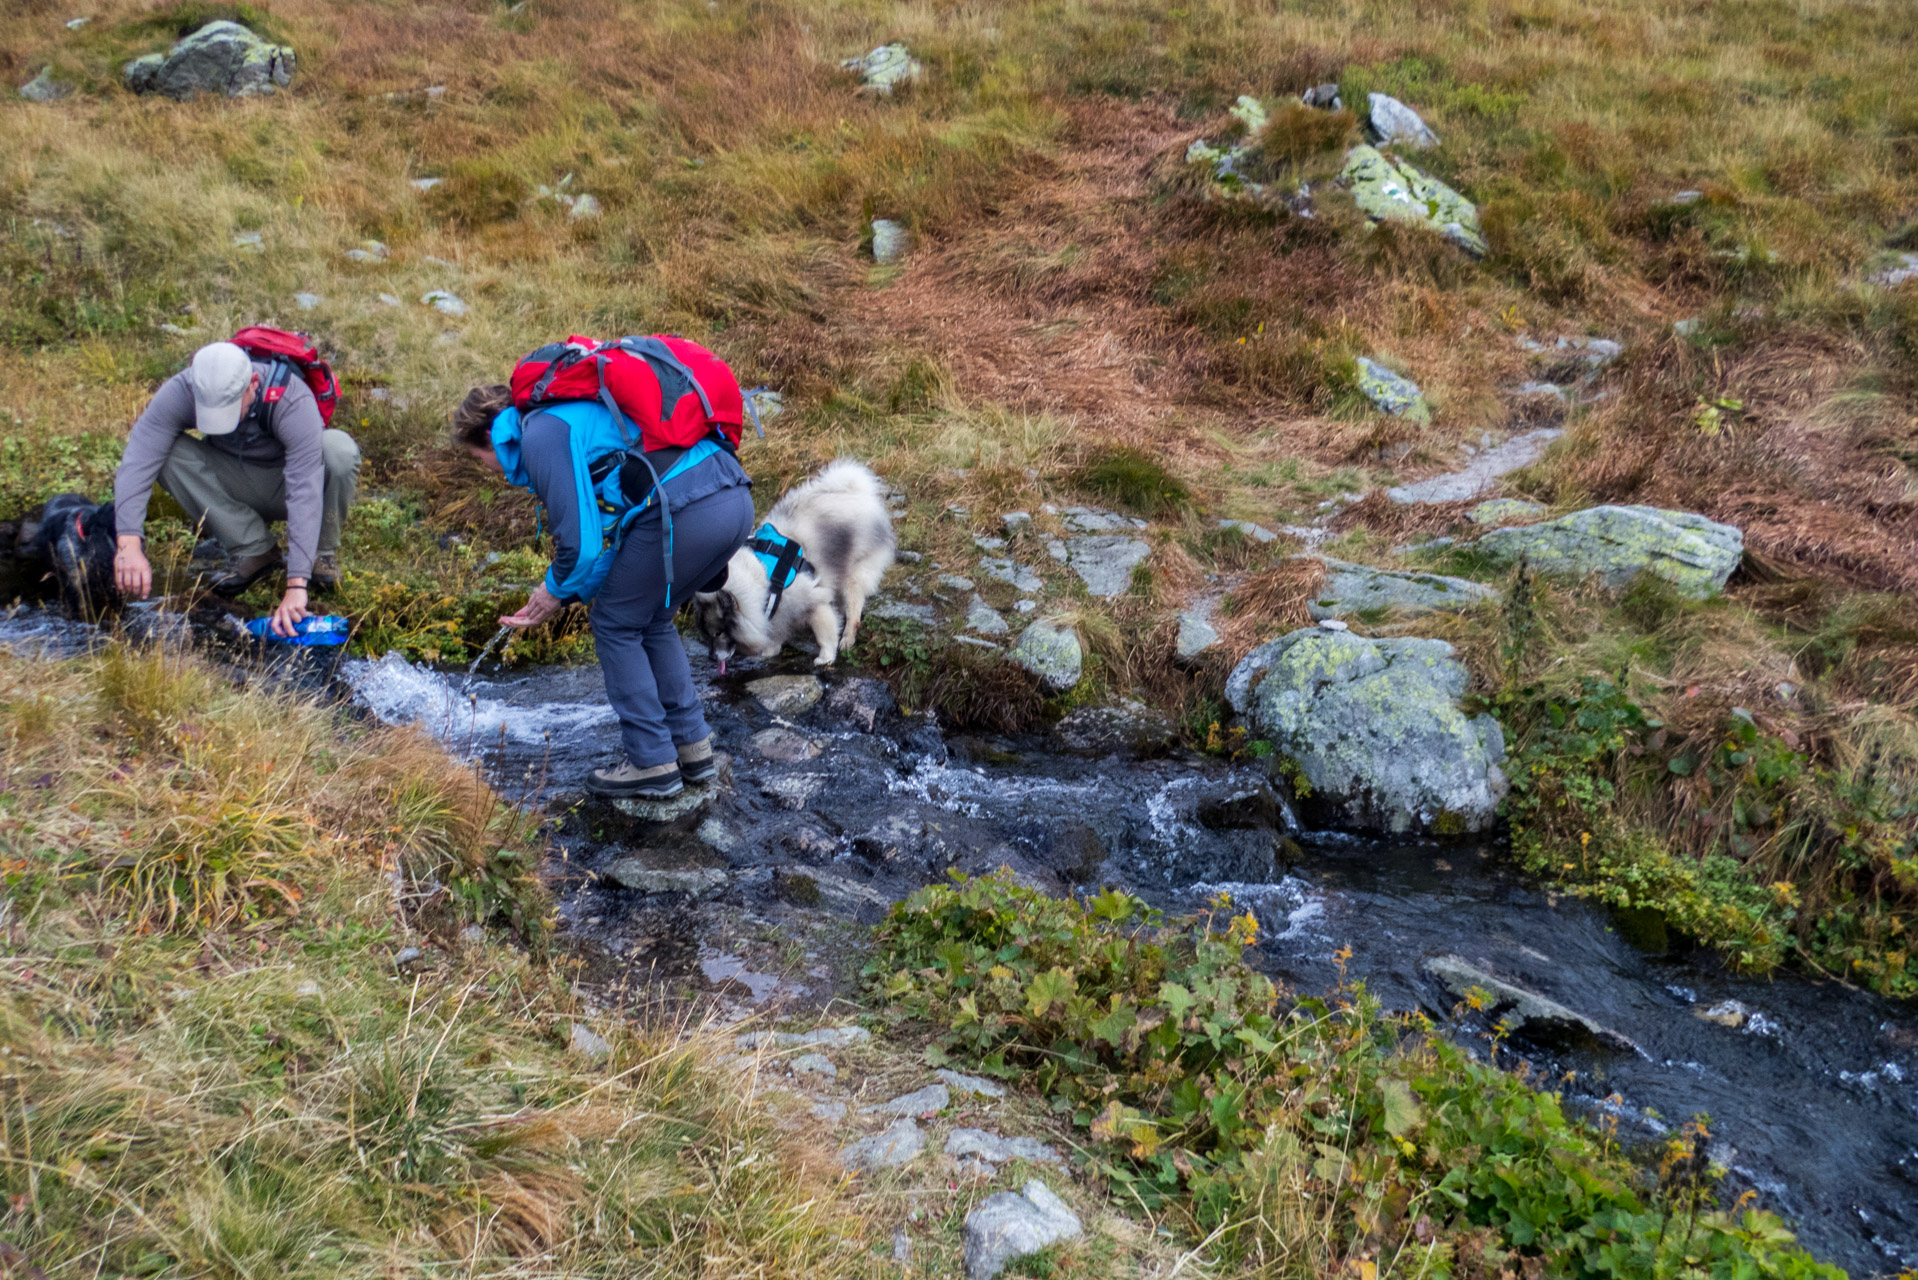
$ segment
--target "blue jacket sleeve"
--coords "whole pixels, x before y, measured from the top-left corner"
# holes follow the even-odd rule
[[[548,591],[561,600],[572,598],[601,551],[597,508],[590,505],[590,491],[582,497],[582,478],[576,465],[569,426],[551,414],[535,414],[523,425],[521,458],[531,485],[548,514],[556,546],[555,557],[544,582]]]

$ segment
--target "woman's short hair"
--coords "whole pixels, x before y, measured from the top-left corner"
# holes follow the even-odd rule
[[[494,418],[512,405],[511,389],[503,384],[471,388],[452,416],[452,441],[457,448],[490,448],[492,442],[491,429]]]

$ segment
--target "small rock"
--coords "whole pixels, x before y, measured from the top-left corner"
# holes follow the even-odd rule
[[[1412,149],[1424,149],[1440,146],[1440,140],[1415,111],[1396,99],[1382,93],[1372,92],[1369,96],[1369,106],[1366,122],[1366,134],[1379,145],[1397,145]]]
[[[65,25],[68,30],[77,30],[88,23],[91,19],[88,17],[82,16],[67,21]]]
[[[817,1119],[829,1122],[836,1122],[844,1118],[848,1109],[847,1105],[844,1101],[829,1100],[813,1102],[810,1113]]]
[[[973,580],[956,574],[941,574],[937,580],[938,585],[951,590],[968,592],[974,590],[976,585]]]
[[[1519,384],[1514,390],[1515,395],[1523,397],[1534,397],[1547,396],[1561,403],[1568,403],[1570,398],[1565,388],[1551,382],[1537,381],[1526,381]]]
[[[583,1023],[572,1022],[570,1032],[569,1051],[595,1062],[605,1061],[613,1055],[611,1043]]]
[[[773,714],[790,717],[804,714],[819,702],[824,694],[824,685],[815,675],[783,675],[766,677],[749,682],[746,687],[747,692],[765,709]]]
[[[1491,486],[1501,476],[1536,462],[1552,441],[1564,434],[1557,428],[1540,428],[1514,437],[1477,455],[1465,470],[1386,490],[1388,498],[1395,503],[1407,504],[1452,502],[1474,498]]]
[[[881,719],[898,708],[891,689],[884,681],[868,678],[850,678],[837,681],[825,703],[828,711],[845,717],[867,733],[874,732]]]
[[[586,220],[600,217],[603,211],[600,200],[590,194],[582,194],[573,198],[569,204],[569,217],[573,220]]]
[[[1735,1029],[1743,1026],[1751,1016],[1751,1011],[1741,1003],[1735,1000],[1726,1000],[1708,1008],[1694,1010],[1695,1016],[1726,1027]]]
[[[1036,592],[1043,589],[1043,581],[1037,573],[1007,558],[983,557],[980,562],[980,567],[987,576],[1013,586],[1019,591]]]
[[[1498,594],[1493,588],[1465,579],[1433,574],[1378,569],[1324,557],[1326,576],[1324,586],[1308,604],[1308,613],[1317,621],[1375,609],[1391,609],[1410,617],[1437,612],[1458,612],[1496,598]]]
[[[434,177],[410,179],[410,185],[416,190],[422,193],[429,192],[443,183],[443,179]]]
[[[347,251],[346,256],[349,260],[361,263],[385,262],[389,257],[389,249],[383,242],[376,240],[365,240],[357,247]]]
[[[457,936],[460,943],[467,947],[477,947],[484,943],[485,935],[483,927],[478,924],[470,924],[460,930]]]
[[[804,1033],[765,1031],[746,1033],[736,1037],[736,1046],[743,1050],[753,1050],[764,1044],[769,1044],[784,1048],[809,1046],[843,1048],[872,1043],[872,1033],[865,1028],[857,1025],[820,1028]]]
[[[313,310],[322,304],[323,300],[321,296],[310,292],[298,292],[293,295],[295,304],[302,310]]]
[[[894,1263],[902,1267],[910,1267],[912,1258],[912,1248],[910,1239],[904,1227],[900,1226],[895,1231],[892,1242],[892,1254]]]
[[[1701,332],[1703,328],[1702,318],[1694,317],[1680,319],[1672,324],[1672,330],[1677,336],[1689,338],[1694,336]]]
[[[1055,511],[1069,530],[1089,534],[1113,533],[1143,530],[1149,527],[1147,521],[1096,508],[1074,506]]]
[[[759,784],[762,792],[775,799],[785,808],[797,811],[803,809],[825,786],[827,778],[821,774],[786,775],[764,780]]]
[[[1028,1137],[1004,1138],[985,1130],[973,1128],[956,1128],[950,1133],[945,1146],[945,1154],[956,1158],[972,1154],[994,1164],[1006,1164],[1016,1159],[1039,1163],[1063,1164],[1063,1157],[1054,1148]]]
[[[773,879],[774,889],[782,899],[799,906],[821,908],[840,914],[876,921],[891,905],[891,900],[871,887],[848,878],[806,866],[793,865],[776,869]]]
[[[754,734],[751,740],[754,749],[764,758],[789,763],[800,763],[816,758],[823,751],[823,744],[814,738],[784,728],[776,727]]]
[[[1078,683],[1083,669],[1083,651],[1076,633],[1071,627],[1051,618],[1039,618],[1029,624],[1012,652],[1013,659],[1040,679],[1045,686],[1056,691],[1070,689]]]
[[[323,994],[322,988],[318,982],[311,979],[305,979],[298,983],[294,990],[294,994],[297,998],[306,999],[319,999]]]
[[[864,1109],[866,1113],[905,1116],[927,1117],[947,1109],[950,1104],[949,1090],[945,1084],[937,1083]]]
[[[1918,278],[1918,253],[1905,252],[1887,256],[1879,260],[1867,278],[1869,283],[1886,288],[1893,288]]]
[[[1349,625],[1342,621],[1330,618],[1318,619],[1317,625],[1321,630],[1329,632],[1349,632]]]
[[[1481,968],[1455,955],[1445,955],[1426,960],[1424,968],[1442,981],[1453,995],[1463,999],[1476,990],[1492,997],[1491,1011],[1500,1012],[1502,1023],[1514,1029],[1529,1028],[1535,1034],[1566,1035],[1593,1040],[1615,1049],[1637,1053],[1637,1048],[1629,1039],[1546,997],[1500,980]]]
[[[1192,659],[1218,643],[1222,637],[1209,620],[1209,610],[1202,612],[1195,606],[1181,612],[1179,616],[1179,627],[1175,651],[1177,658],[1183,661]]]
[[[923,77],[923,66],[910,54],[903,42],[876,47],[868,54],[848,60],[841,64],[844,69],[862,75],[861,91],[882,96],[891,95],[897,87],[918,82]]]
[[[1368,358],[1360,357],[1356,360],[1359,389],[1376,407],[1388,414],[1423,424],[1431,422],[1431,413],[1417,384]]]
[[[404,305],[403,300],[397,296],[387,293],[382,293],[378,295],[378,301],[385,306],[393,308],[398,308]]]
[[[869,1172],[903,1165],[918,1156],[925,1147],[925,1138],[916,1121],[910,1118],[902,1118],[882,1132],[846,1145],[838,1154],[839,1162],[852,1172]]]
[[[878,265],[891,265],[904,257],[909,245],[909,233],[901,223],[887,219],[875,219],[871,225],[873,258]]]
[[[1271,543],[1277,540],[1277,534],[1253,522],[1242,520],[1220,520],[1217,525],[1221,529],[1234,529],[1261,543]]]
[[[441,314],[454,317],[464,316],[467,312],[467,304],[457,296],[445,290],[434,289],[422,295],[421,302],[432,307]]]
[[[796,1074],[819,1075],[836,1079],[838,1072],[832,1061],[820,1053],[809,1053],[797,1056],[791,1063],[791,1068]]]
[[[1335,83],[1325,83],[1308,88],[1301,96],[1301,101],[1306,105],[1317,109],[1336,111],[1342,109],[1339,84]]]
[[[937,622],[937,616],[933,606],[889,599],[881,601],[866,611],[868,617],[900,619],[914,622],[924,626],[932,626]]]
[[[1682,190],[1667,198],[1665,204],[1682,207],[1692,205],[1704,199],[1704,193],[1699,190]]]
[[[954,1091],[963,1094],[972,1094],[988,1098],[1000,1098],[1005,1096],[1006,1090],[1004,1086],[985,1078],[969,1075],[948,1069],[938,1069],[934,1075]]]
[[[964,1252],[967,1280],[992,1280],[1012,1261],[1083,1234],[1082,1221],[1040,1181],[1030,1180],[1022,1192],[998,1192],[968,1212],[964,1226]]]
[[[745,392],[746,396],[756,410],[762,423],[769,422],[784,412],[786,406],[781,392],[765,388],[758,388]]]
[[[1093,535],[1073,538],[1067,541],[1054,540],[1047,545],[1055,560],[1063,561],[1079,575],[1092,597],[1111,598],[1128,592],[1133,584],[1133,570],[1150,556],[1150,546],[1142,540],[1115,535]]]
[[[976,595],[972,598],[968,611],[965,624],[967,629],[989,635],[1000,635],[1007,634],[1011,628],[1002,616]]]
[[[54,79],[51,65],[42,68],[34,78],[19,89],[19,96],[23,99],[39,103],[50,103],[64,99],[73,93],[73,87]]]
[[[672,821],[712,803],[719,791],[715,787],[689,787],[677,795],[664,800],[651,800],[627,797],[615,798],[609,802],[616,811],[641,821],[651,823],[663,823]]]
[[[1004,527],[1011,533],[1030,528],[1033,518],[1029,512],[1021,510],[1004,513],[1001,518]]]
[[[423,950],[416,946],[409,946],[402,949],[394,955],[393,962],[396,968],[406,968],[419,962],[423,959]]]
[[[1053,729],[1053,738],[1064,749],[1080,753],[1101,755],[1122,752],[1144,755],[1163,750],[1177,734],[1177,726],[1168,718],[1136,701],[1115,706],[1080,707],[1061,719]]]
[[[663,869],[650,867],[637,858],[622,858],[611,864],[602,877],[623,887],[651,895],[681,893],[696,898],[725,887],[729,881],[728,872],[718,868],[704,867]]]
[[[233,247],[263,251],[263,240],[262,233],[258,231],[246,231],[235,234],[232,241]]]
[[[1015,603],[1014,609],[1018,612],[1024,614],[1033,612],[1037,607],[1037,601],[1030,599],[1021,599]]]

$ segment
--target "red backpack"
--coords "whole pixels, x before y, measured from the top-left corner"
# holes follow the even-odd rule
[[[312,392],[323,423],[329,423],[337,407],[338,385],[329,365],[320,355],[308,335],[262,326],[251,326],[239,331],[231,340],[252,358],[283,363],[299,374]],[[262,398],[265,404],[275,403],[285,394],[285,380],[277,377],[269,381]]]
[[[642,452],[668,447],[688,448],[711,435],[730,451],[737,451],[749,405],[733,372],[721,358],[699,344],[671,335],[631,336],[604,343],[575,335],[530,353],[516,365],[510,380],[514,406],[524,413],[555,402],[598,400],[620,422],[629,422],[638,427]]]

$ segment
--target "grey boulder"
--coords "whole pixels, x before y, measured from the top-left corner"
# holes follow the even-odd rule
[[[853,1172],[869,1172],[903,1165],[918,1156],[925,1147],[925,1137],[915,1120],[903,1117],[882,1132],[848,1144],[837,1155],[842,1166]]]
[[[1382,93],[1372,92],[1369,96],[1366,131],[1371,140],[1380,145],[1397,145],[1412,149],[1424,149],[1440,146],[1440,140],[1415,111],[1396,99]]]
[[[19,96],[26,100],[41,103],[50,103],[66,98],[73,93],[73,87],[53,78],[51,66],[46,66],[30,81],[19,89]]]
[[[1186,662],[1220,642],[1220,634],[1210,621],[1211,609],[1209,602],[1202,602],[1183,610],[1178,617],[1178,630],[1175,648],[1176,658]]]
[[[697,897],[725,887],[730,878],[723,869],[708,867],[669,868],[652,868],[636,858],[622,858],[610,865],[602,877],[623,887],[651,895],[679,893]]]
[[[984,1200],[967,1215],[964,1226],[964,1255],[967,1280],[993,1280],[1008,1263],[1083,1234],[1081,1219],[1041,1182],[1034,1178],[1021,1192],[1000,1192]]]
[[[1739,528],[1711,521],[1702,515],[1643,506],[1604,506],[1585,509],[1552,521],[1493,530],[1478,541],[1476,549],[1498,563],[1524,562],[1539,573],[1580,578],[1596,575],[1608,589],[1623,589],[1644,572],[1665,580],[1685,596],[1702,599],[1719,592],[1742,560],[1743,540]]]
[[[1430,423],[1431,412],[1417,384],[1369,358],[1359,357],[1356,362],[1358,388],[1375,407],[1388,414],[1421,423]]]
[[[1311,805],[1351,826],[1397,834],[1424,832],[1453,835],[1490,829],[1508,784],[1500,766],[1505,754],[1502,729],[1491,715],[1467,716],[1459,705],[1470,678],[1449,643],[1423,638],[1368,639],[1343,630],[1313,628],[1295,631],[1259,647],[1243,659],[1227,681],[1226,694],[1233,707],[1249,720],[1253,736],[1270,741],[1281,759],[1294,768]]]
[[[1495,589],[1469,580],[1433,574],[1384,570],[1324,557],[1327,573],[1324,588],[1307,606],[1313,619],[1335,618],[1375,609],[1390,609],[1404,615],[1416,616],[1430,613],[1462,611],[1496,597]]]
[[[1066,750],[1078,753],[1101,755],[1117,752],[1144,754],[1163,749],[1176,735],[1177,727],[1169,718],[1134,700],[1119,705],[1083,707],[1073,711],[1054,726],[1053,735],[1057,743]]]
[[[843,69],[857,73],[862,77],[861,92],[889,97],[899,86],[917,82],[923,77],[923,68],[920,62],[912,57],[907,47],[902,42],[876,47],[869,53],[841,63]]]
[[[1628,1038],[1549,998],[1492,976],[1487,970],[1456,955],[1445,955],[1426,960],[1425,969],[1440,980],[1453,995],[1465,1000],[1475,992],[1489,998],[1489,1011],[1498,1014],[1501,1022],[1514,1031],[1527,1030],[1533,1038],[1543,1037],[1594,1041],[1610,1048],[1637,1053],[1637,1046]]]
[[[238,23],[223,20],[209,23],[176,43],[167,54],[148,54],[125,65],[122,79],[132,92],[187,100],[206,93],[234,97],[266,95],[288,85],[296,68],[297,57],[291,48],[270,43]]]
[[[824,694],[824,686],[815,675],[775,675],[748,682],[746,691],[766,710],[776,715],[791,716],[803,714],[819,702]]]
[[[1375,220],[1418,223],[1432,229],[1473,256],[1482,258],[1489,249],[1484,239],[1476,206],[1448,185],[1406,162],[1385,156],[1376,148],[1362,144],[1350,150],[1340,178],[1362,211]]]
[[[1031,623],[1022,634],[1012,652],[1013,660],[1038,678],[1044,686],[1054,691],[1064,691],[1078,684],[1083,668],[1083,653],[1077,634],[1070,625],[1054,618],[1040,618]]]

